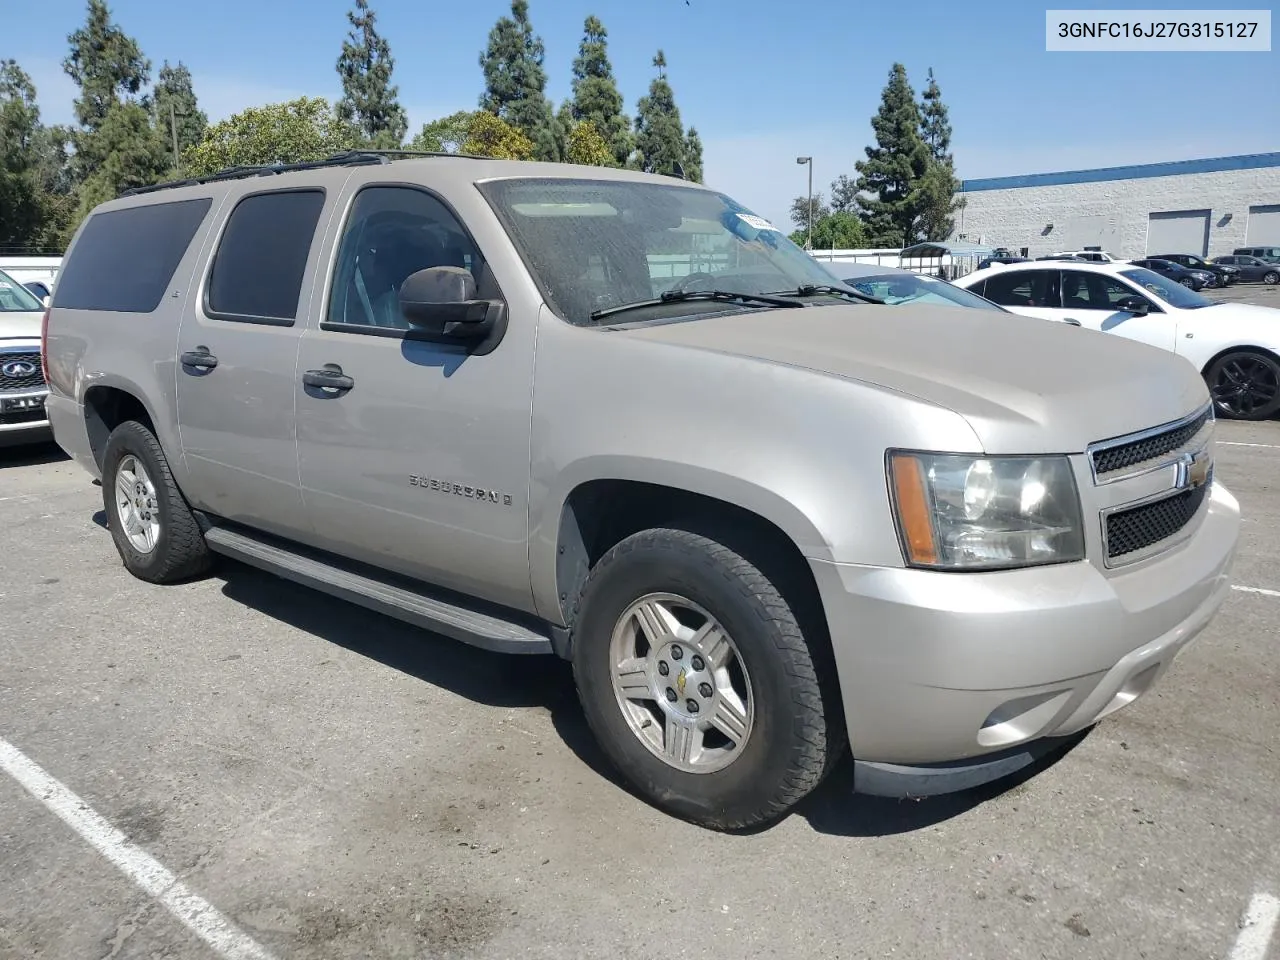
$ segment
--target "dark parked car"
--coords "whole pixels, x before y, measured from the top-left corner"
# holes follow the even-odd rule
[[[1130,261],[1135,265],[1151,270],[1176,282],[1194,291],[1198,291],[1215,281],[1215,274],[1209,270],[1197,270],[1189,269],[1169,260],[1153,258]]]
[[[1216,258],[1215,263],[1232,266],[1239,270],[1240,280],[1250,282],[1260,282],[1272,285],[1280,283],[1280,264],[1270,262],[1254,256],[1242,255],[1230,255]]]
[[[44,281],[28,281],[23,284],[25,288],[35,296],[42,301],[51,295],[51,288]]]
[[[1237,267],[1219,262],[1214,264],[1196,255],[1188,254],[1155,254],[1150,258],[1170,261],[1190,270],[1198,270],[1212,272],[1215,276],[1215,280],[1208,286],[1224,287],[1240,279],[1240,271]]]

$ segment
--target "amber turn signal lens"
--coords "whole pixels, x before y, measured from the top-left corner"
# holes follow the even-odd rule
[[[899,523],[910,562],[914,564],[932,565],[937,563],[937,552],[923,469],[920,460],[911,454],[893,454],[891,460],[891,473]]]

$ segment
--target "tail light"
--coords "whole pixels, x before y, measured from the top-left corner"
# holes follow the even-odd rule
[[[49,384],[48,355],[48,327],[51,309],[47,307],[42,317],[41,336],[41,347],[40,352],[42,376],[46,385]]]

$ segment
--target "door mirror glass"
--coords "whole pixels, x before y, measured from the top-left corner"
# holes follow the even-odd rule
[[[399,290],[399,306],[404,319],[417,330],[458,340],[475,340],[487,336],[494,326],[503,308],[502,302],[476,299],[476,280],[467,268],[451,266],[436,266],[417,271],[406,278]]]
[[[1130,296],[1122,299],[1115,304],[1117,310],[1139,316],[1144,316],[1148,314],[1150,309],[1150,303],[1143,298],[1138,296]]]

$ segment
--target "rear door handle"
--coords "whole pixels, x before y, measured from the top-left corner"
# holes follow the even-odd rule
[[[1062,321],[1070,325],[1078,326],[1078,327],[1082,325],[1081,322],[1073,318],[1064,318]]]
[[[219,364],[217,358],[210,353],[207,347],[199,346],[193,350],[182,353],[180,359],[183,366],[192,367],[205,370],[211,370]]]
[[[302,377],[303,385],[329,390],[344,391],[351,390],[354,386],[353,378],[343,374],[341,367],[335,364],[327,364],[324,368],[305,371]]]

